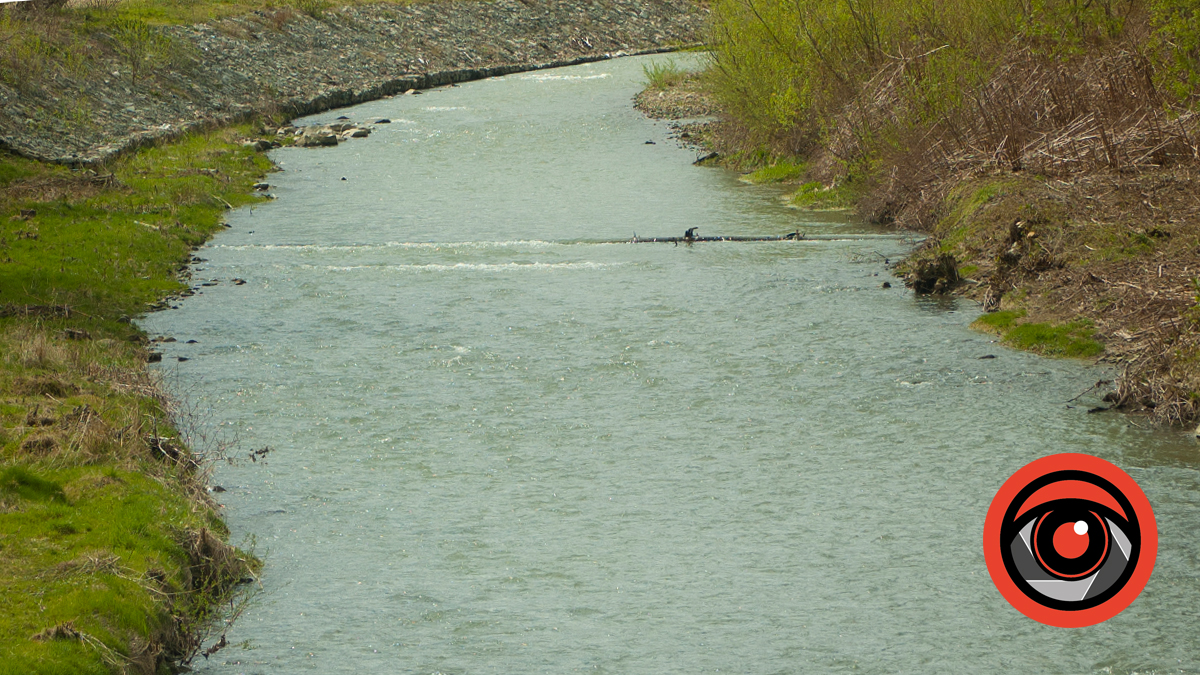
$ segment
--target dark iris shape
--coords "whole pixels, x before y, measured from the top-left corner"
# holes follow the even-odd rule
[[[1093,509],[1096,505],[1085,500],[1063,499],[1044,505],[1051,508],[1042,513],[1035,523],[1031,539],[1034,554],[1043,569],[1058,578],[1072,580],[1088,576],[1097,570],[1105,561],[1111,548],[1111,535],[1104,519],[1098,516]]]
[[[1047,607],[1069,611],[1087,609],[1105,602],[1124,587],[1136,566],[1140,549],[1140,529],[1130,502],[1109,481],[1082,471],[1060,471],[1043,476],[1024,488],[1008,507],[1001,530],[1002,556],[1010,577],[1026,596]]]

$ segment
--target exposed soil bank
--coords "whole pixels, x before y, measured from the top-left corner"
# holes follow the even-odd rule
[[[0,146],[27,157],[67,164],[94,163],[139,144],[176,135],[199,126],[216,126],[258,114],[301,115],[353,104],[404,91],[532,69],[606,58],[624,53],[661,50],[698,42],[708,13],[691,0],[497,0],[493,2],[450,2],[366,5],[325,11],[317,18],[285,8],[197,25],[156,28],[170,38],[170,50],[135,77],[116,49],[99,34],[88,51],[94,62],[80,74],[64,68],[27,83],[22,90],[0,83]]]

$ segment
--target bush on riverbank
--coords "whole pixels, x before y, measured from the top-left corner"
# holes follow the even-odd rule
[[[841,0],[835,1],[721,0],[714,5],[712,78],[716,95],[742,134],[736,138],[742,152],[766,147],[775,155],[819,157],[812,176],[829,183],[837,174],[871,183],[863,207],[875,219],[927,225],[935,205],[928,187],[964,171],[1001,170],[1055,173],[1143,167],[1194,159],[1197,153],[1195,105],[1200,74],[1200,8],[1186,0],[1017,1]]]
[[[0,673],[157,672],[162,663],[194,657],[215,606],[228,602],[236,583],[256,569],[258,562],[223,543],[226,530],[206,492],[206,459],[188,449],[177,404],[164,393],[159,377],[147,370],[147,338],[128,319],[162,303],[169,293],[189,292],[185,270],[191,251],[220,228],[225,209],[253,201],[252,184],[271,167],[266,158],[237,142],[254,130],[245,126],[186,137],[173,144],[145,149],[96,170],[74,170],[0,154]]]
[[[1200,336],[1191,315],[1197,303],[1192,280],[1200,274],[1200,225],[1195,174],[1200,167],[1200,7],[1196,0],[967,0],[716,0],[713,7],[711,89],[727,114],[713,138],[729,164],[748,170],[783,160],[806,166],[792,201],[800,206],[854,205],[872,219],[929,232],[930,240],[900,270],[914,288],[944,292],[954,288],[979,300],[987,311],[1002,309],[1022,313],[1009,327],[997,328],[1011,344],[1064,355],[1095,355],[1095,345],[1069,341],[1097,339],[1122,372],[1115,395],[1121,405],[1151,409],[1159,419],[1187,423],[1200,415]]]

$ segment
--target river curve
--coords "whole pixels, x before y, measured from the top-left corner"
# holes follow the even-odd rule
[[[691,167],[694,156],[631,108],[646,57],[496,78],[326,113],[307,120],[391,118],[371,135],[328,150],[283,149],[274,155],[285,171],[268,178],[279,201],[230,214],[231,228],[202,250],[195,279],[215,281],[176,310],[147,317],[146,329],[178,338],[165,352],[173,382],[202,410],[206,430],[236,440],[241,451],[271,445],[266,462],[219,468],[216,478],[235,539],[252,534],[265,558],[264,593],[228,635],[232,645],[198,666],[203,673],[930,672],[1187,672],[1200,668],[1197,519],[1200,485],[1194,441],[1174,432],[1149,432],[1067,401],[1107,374],[1102,369],[1010,351],[965,327],[977,311],[970,302],[918,298],[902,288],[883,289],[888,260],[906,254],[912,242],[839,218],[784,209],[772,188],[747,186],[723,171]],[[1002,480],[1028,461],[1053,452],[1087,452],[1114,461],[1140,482],[1156,511],[1161,535],[1158,565],[1143,594],[1125,613],[1094,628],[1058,629],[1033,623],[1007,605],[989,581],[980,543],[983,515]],[[694,225],[705,235],[779,235],[796,229],[843,239],[691,245],[604,243],[639,236],[678,236]]]

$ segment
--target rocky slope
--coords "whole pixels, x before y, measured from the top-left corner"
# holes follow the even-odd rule
[[[258,113],[298,115],[356,103],[399,92],[540,67],[605,58],[620,53],[660,50],[698,42],[708,12],[692,0],[495,0],[491,2],[442,2],[364,5],[324,11],[315,18],[287,7],[204,24],[155,28],[169,38],[169,47],[135,76],[113,41],[100,34],[88,45],[89,61],[85,68],[55,68],[20,89],[0,83],[0,147],[24,156],[58,163],[91,164],[138,145],[206,125],[217,125]]]

